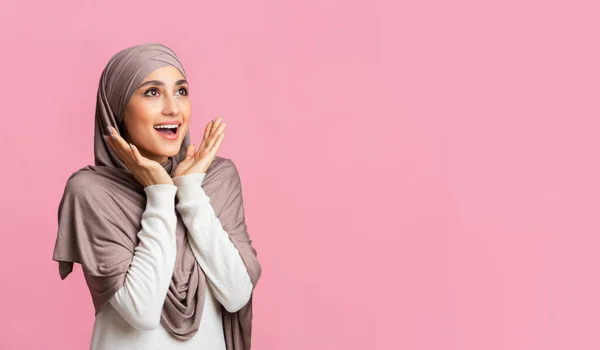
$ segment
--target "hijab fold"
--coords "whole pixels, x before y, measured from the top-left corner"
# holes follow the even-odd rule
[[[111,58],[102,73],[98,88],[95,121],[94,144],[94,165],[88,165],[76,171],[68,178],[58,210],[58,232],[52,260],[57,261],[61,279],[65,279],[72,271],[74,262],[81,264],[84,276],[92,297],[96,316],[102,307],[124,284],[138,241],[137,234],[141,229],[141,218],[146,206],[146,195],[143,187],[115,154],[103,138],[107,124],[120,130],[123,112],[132,93],[148,74],[165,65],[175,66],[185,76],[182,65],[172,50],[159,43],[146,43],[120,51]],[[177,339],[186,340],[194,337],[200,325],[207,285],[206,277],[189,246],[187,230],[180,216],[177,212],[176,240],[177,244],[177,256],[174,270],[161,315],[161,325]],[[232,160],[217,156],[209,167],[202,183],[202,188],[210,199],[210,203],[222,226],[239,252],[254,287],[261,275],[261,267],[247,231],[244,213],[241,183],[238,171]],[[231,313],[221,306],[226,346],[228,350],[249,350],[251,345],[252,315],[252,296],[247,304],[237,312]],[[185,136],[178,154],[168,159],[162,166],[172,176],[177,164],[184,159],[190,136],[188,132]]]

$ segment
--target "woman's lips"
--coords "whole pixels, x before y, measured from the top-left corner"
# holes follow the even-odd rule
[[[166,139],[171,141],[173,140],[177,140],[179,136],[179,131],[181,127],[182,126],[178,126],[175,130],[175,133],[173,134],[169,134],[161,132],[156,129],[154,129],[159,135]]]

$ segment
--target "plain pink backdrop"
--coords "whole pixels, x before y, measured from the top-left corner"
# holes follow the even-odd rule
[[[600,348],[600,230],[599,102],[599,7],[597,1],[316,1],[161,2],[155,1],[3,1],[0,9],[1,81],[0,86],[2,171],[0,269],[0,349],[87,349],[95,314],[79,265],[65,281],[61,281],[52,254],[57,225],[57,207],[68,175],[93,161],[93,125],[96,91],[100,74],[110,56],[123,48],[148,41],[160,41],[176,51],[188,73],[193,110],[191,140],[198,142],[206,122],[222,114],[229,128],[219,155],[235,160],[242,178],[249,231],[263,265],[263,275],[255,291],[253,350],[357,349],[544,350]]]

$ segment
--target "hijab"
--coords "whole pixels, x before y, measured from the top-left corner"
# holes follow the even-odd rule
[[[174,66],[185,76],[182,64],[171,49],[159,43],[146,43],[125,49],[112,56],[101,74],[97,95],[94,138],[94,165],[88,165],[76,171],[68,178],[58,210],[58,231],[53,256],[58,265],[60,277],[64,280],[72,271],[74,262],[80,264],[93,301],[96,316],[102,307],[124,284],[134,251],[139,242],[137,234],[141,229],[141,218],[146,206],[146,196],[144,189],[110,147],[104,137],[107,124],[122,131],[124,110],[133,93],[146,76],[158,68],[168,65]],[[202,315],[207,285],[207,280],[189,245],[187,229],[177,212],[176,240],[177,244],[177,258],[161,316],[161,325],[178,340],[191,339],[197,333]],[[234,163],[229,159],[216,156],[207,171],[202,184],[216,215],[242,258],[254,287],[261,274],[261,267],[249,236],[245,221],[240,177]],[[221,306],[226,345],[228,350],[250,350],[252,321],[252,296],[247,304],[237,312],[231,313]],[[188,129],[178,153],[161,164],[172,177],[177,164],[184,159],[191,138]]]

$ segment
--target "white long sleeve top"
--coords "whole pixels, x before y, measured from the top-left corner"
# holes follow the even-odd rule
[[[123,287],[102,307],[95,320],[90,350],[145,349],[200,349],[226,350],[221,314],[221,305],[230,312],[236,312],[248,302],[253,288],[249,275],[239,253],[222,227],[201,185],[206,173],[180,176],[173,178],[174,185],[160,184],[145,187],[147,202],[141,221],[142,228],[138,233],[139,243],[135,250]],[[206,276],[208,284],[203,313],[198,332],[190,340],[182,341],[172,336],[159,322],[176,260],[176,238],[175,233],[177,221],[175,210],[179,212],[189,232],[188,240],[195,257]],[[175,195],[179,200],[175,206]]]

